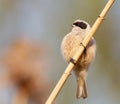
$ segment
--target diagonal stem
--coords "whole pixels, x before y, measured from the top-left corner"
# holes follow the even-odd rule
[[[92,27],[89,33],[83,41],[82,44],[84,44],[79,46],[81,47],[79,47],[77,52],[75,54],[73,58],[74,59],[77,61],[81,55],[84,50],[84,47],[83,46],[87,47],[86,46],[90,40],[97,29],[103,20],[105,16],[114,2],[116,0],[109,0],[105,7],[95,22]],[[51,94],[47,100],[45,104],[52,104],[60,91],[66,81],[72,70],[74,66],[74,64],[70,62],[68,65],[68,66],[60,79],[54,89]]]

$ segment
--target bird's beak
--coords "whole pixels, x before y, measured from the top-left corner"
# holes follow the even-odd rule
[[[76,25],[72,25],[73,29],[75,26]]]

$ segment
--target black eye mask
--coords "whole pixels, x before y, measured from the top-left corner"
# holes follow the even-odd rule
[[[76,26],[77,26],[83,29],[86,29],[87,28],[87,24],[83,22],[76,22],[72,24]]]

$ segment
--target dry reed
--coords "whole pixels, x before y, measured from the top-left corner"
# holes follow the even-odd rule
[[[103,20],[105,16],[114,2],[116,0],[109,0],[105,7],[95,22],[92,27],[91,30],[84,40],[83,39],[82,46],[81,44],[78,50],[75,54],[73,58],[73,59],[77,61],[81,55],[84,50],[84,46],[85,48],[86,46],[91,38],[92,38],[93,35],[99,26],[100,24]],[[52,104],[60,91],[65,82],[70,74],[74,66],[74,64],[70,62],[68,66],[58,82],[51,94],[47,100],[45,104]]]

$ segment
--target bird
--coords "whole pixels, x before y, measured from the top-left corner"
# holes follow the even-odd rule
[[[80,45],[82,44],[84,46],[82,43],[82,42],[86,36],[87,36],[91,29],[90,25],[86,22],[87,21],[77,19],[77,20],[74,21],[72,25],[72,29],[71,32],[64,36],[64,37],[61,43],[61,52],[63,57],[67,62],[68,64],[70,61],[73,62],[74,66],[73,71],[76,77],[77,85],[76,98],[78,99],[82,98],[84,99],[88,97],[88,93],[86,83],[86,79],[88,72],[88,70],[95,57],[96,53],[96,42],[93,36],[92,38],[91,38],[86,47],[83,48],[85,48],[82,54],[79,58],[76,63],[74,63],[75,59],[74,61],[73,57],[77,51]]]

